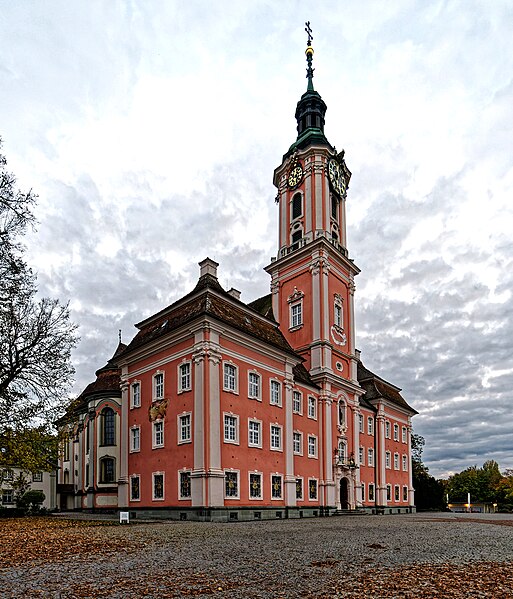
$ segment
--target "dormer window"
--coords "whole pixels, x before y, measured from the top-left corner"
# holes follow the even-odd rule
[[[302,214],[302,197],[300,193],[296,193],[293,197],[292,202],[292,220],[299,218]]]

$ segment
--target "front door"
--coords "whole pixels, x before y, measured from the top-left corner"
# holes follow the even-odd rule
[[[340,503],[341,509],[350,509],[349,496],[349,489],[348,482],[347,478],[342,478],[340,481]]]

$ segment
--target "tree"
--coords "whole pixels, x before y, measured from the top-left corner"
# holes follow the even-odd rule
[[[69,392],[74,372],[71,363],[71,350],[77,342],[76,327],[70,322],[68,305],[61,305],[58,300],[37,297],[36,276],[24,261],[24,250],[20,239],[27,229],[34,226],[33,208],[37,197],[32,191],[24,193],[16,189],[16,177],[7,171],[6,158],[0,154],[0,464],[9,464],[12,457],[12,446],[6,441],[15,437],[20,444],[24,439],[23,434],[35,425],[47,432],[50,424],[58,414],[62,402]],[[26,455],[32,453],[28,445]],[[21,467],[25,464],[15,464]]]
[[[447,491],[452,502],[467,502],[468,496],[470,492],[471,503],[480,502],[496,503],[502,500],[507,485],[504,484],[504,478],[501,473],[497,462],[493,460],[487,460],[480,469],[475,465],[451,476],[448,481],[447,487]]]
[[[412,433],[411,440],[412,466],[412,474],[413,486],[415,490],[415,503],[418,510],[432,510],[445,508],[444,493],[444,488],[443,483],[429,474],[429,469],[422,463],[422,452],[426,442],[422,436]]]

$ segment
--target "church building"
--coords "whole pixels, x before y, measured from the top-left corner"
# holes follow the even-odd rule
[[[411,466],[411,418],[417,413],[402,397],[399,388],[365,368],[355,344],[354,278],[360,271],[349,256],[346,238],[346,200],[351,176],[343,151],[338,154],[324,134],[326,105],[313,85],[311,35],[307,47],[307,88],[296,106],[297,136],[273,174],[277,191],[279,244],[275,258],[264,268],[270,277],[270,294],[245,304],[236,289],[225,290],[218,281],[218,264],[208,257],[201,262],[197,284],[190,293],[137,324],[138,332],[128,345],[120,344],[107,364],[96,373],[97,377],[70,406],[58,425],[65,432],[57,489],[60,509],[129,511],[136,517],[229,521],[326,516],[352,509],[384,514],[415,511]]]

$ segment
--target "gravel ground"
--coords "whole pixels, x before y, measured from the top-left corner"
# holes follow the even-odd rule
[[[513,598],[513,518],[502,515],[426,514],[388,516],[355,516],[318,519],[221,524],[183,522],[138,523],[123,527],[108,521],[89,527],[85,521],[44,543],[41,557],[28,552],[29,545],[38,538],[38,529],[22,538],[28,556],[21,562],[10,555],[14,541],[0,548],[3,558],[0,574],[0,597],[116,598],[135,597],[158,598],[176,597],[263,598],[406,598]],[[46,524],[38,524],[41,532]]]

